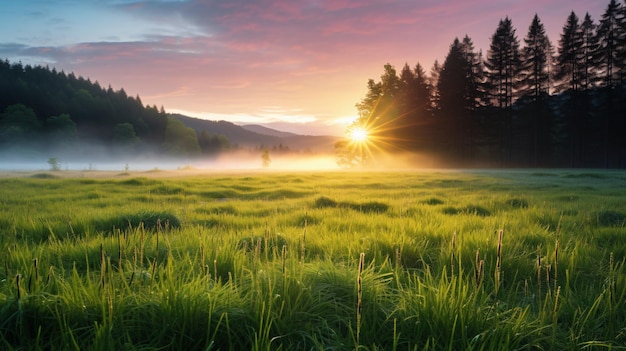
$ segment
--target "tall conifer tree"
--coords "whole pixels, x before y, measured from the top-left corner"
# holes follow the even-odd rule
[[[398,101],[402,126],[397,135],[407,149],[415,149],[420,148],[419,144],[423,144],[425,135],[425,130],[430,122],[430,89],[428,84],[426,75],[421,65],[417,63],[413,71],[406,63],[400,74],[400,91]]]
[[[594,55],[598,49],[598,43],[596,33],[596,26],[589,13],[586,13],[584,20],[579,28],[580,32],[581,44],[580,50],[581,56],[581,65],[579,68],[579,74],[581,87],[583,90],[587,90],[595,86],[598,80],[598,70],[596,62],[594,60]]]
[[[439,120],[442,131],[446,131],[447,137],[448,151],[454,153],[456,157],[466,159],[469,154],[474,138],[472,131],[472,111],[476,109],[479,101],[477,76],[473,70],[474,65],[479,56],[473,51],[473,45],[470,38],[466,36],[462,43],[457,37],[452,44],[444,63],[439,77],[438,88],[440,100]]]
[[[549,94],[550,90],[550,64],[552,61],[552,46],[547,36],[543,25],[537,15],[535,15],[524,40],[525,45],[523,52],[521,71],[522,84],[520,88],[522,94],[531,96],[536,100],[539,96]]]
[[[466,80],[468,85],[466,95],[466,107],[473,110],[481,106],[481,102],[482,98],[481,93],[482,92],[481,87],[484,82],[484,69],[482,59],[482,54],[475,51],[474,45],[470,37],[467,34],[463,39],[461,43],[462,54],[465,60],[467,65]]]
[[[519,80],[520,55],[519,50],[519,41],[515,34],[515,30],[510,19],[507,17],[500,21],[495,33],[493,34],[485,63],[487,70],[486,75],[490,88],[490,92],[494,104],[499,107],[504,108],[510,107],[515,100],[516,95],[516,90]]]
[[[437,85],[438,85],[439,78],[442,68],[438,60],[435,60],[431,68],[430,73],[427,80],[430,88],[431,95],[430,96],[431,106],[432,112],[436,112],[439,107],[439,93]]]
[[[556,77],[558,81],[556,89],[560,92],[569,89],[578,91],[581,85],[580,68],[582,64],[581,60],[582,56],[582,45],[583,39],[578,17],[573,10],[568,17],[560,37],[558,51],[557,70]]]
[[[620,57],[624,49],[623,40],[624,35],[623,26],[623,6],[615,0],[611,0],[601,19],[597,29],[598,47],[597,55],[600,70],[603,74],[603,86],[609,87],[613,87],[618,84],[623,73],[624,67]]]
[[[543,25],[536,14],[524,39],[525,46],[522,52],[522,61],[520,73],[520,93],[530,101],[525,106],[525,115],[521,123],[530,127],[529,134],[526,138],[534,165],[539,166],[543,161],[542,157],[549,153],[551,142],[552,119],[546,101],[550,91],[550,65],[552,61],[552,46],[547,36]]]
[[[490,47],[488,51],[485,63],[486,73],[486,87],[489,94],[489,104],[500,108],[500,124],[496,126],[499,130],[498,134],[498,147],[503,154],[502,155],[507,162],[511,162],[513,158],[513,147],[512,143],[513,135],[513,118],[511,108],[517,97],[517,88],[519,84],[520,59],[519,42],[515,34],[515,30],[510,19],[507,17],[500,21],[496,31],[491,38]]]

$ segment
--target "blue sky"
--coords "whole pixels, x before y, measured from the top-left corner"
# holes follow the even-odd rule
[[[183,0],[155,1],[109,0],[4,0],[0,2],[0,58],[32,64],[47,65],[88,78],[115,89],[124,88],[129,95],[139,95],[144,103],[162,106],[168,111],[184,113],[201,118],[230,120],[236,123],[261,123],[284,130],[307,134],[342,134],[347,122],[356,116],[355,104],[364,96],[368,78],[378,79],[386,62],[400,70],[406,61],[412,68],[418,62],[428,71],[435,60],[443,61],[454,38],[469,35],[477,49],[487,50],[490,38],[502,17],[510,16],[521,42],[535,13],[539,15],[553,44],[557,44],[561,29],[572,9],[581,19],[587,11],[598,22],[609,1],[560,0],[556,1],[475,0],[471,1],[429,0],[303,0],[219,0],[215,1]]]

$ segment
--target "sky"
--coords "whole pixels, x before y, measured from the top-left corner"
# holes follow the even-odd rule
[[[367,79],[379,80],[385,64],[390,62],[399,72],[406,62],[413,68],[419,62],[428,73],[435,60],[443,62],[453,40],[467,35],[473,40],[476,49],[486,52],[499,21],[508,16],[512,21],[521,42],[535,14],[539,17],[555,46],[568,16],[572,10],[582,19],[587,11],[597,24],[610,0],[462,0],[184,0],[0,0],[0,59],[34,65],[45,65],[99,82],[102,87],[122,88],[131,96],[139,95],[144,104],[163,106],[166,111],[212,120],[226,120],[238,124],[260,124],[285,131],[309,135],[343,135],[347,126],[358,115],[355,106],[367,93]]]

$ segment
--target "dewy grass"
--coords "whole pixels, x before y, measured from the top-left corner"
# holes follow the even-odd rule
[[[602,177],[589,177],[576,171],[544,171],[506,171],[371,173],[344,172],[229,174],[196,176],[130,172],[124,179],[0,178],[0,349],[100,350],[139,349],[287,350],[292,349],[376,350],[619,349],[626,345],[626,251],[623,241],[623,215],[626,211],[626,173],[618,172],[601,173]]]
[[[358,271],[357,278],[357,305],[356,312],[357,310],[356,317],[356,343],[355,348],[358,349],[360,345],[360,338],[362,318],[362,303],[363,305],[362,298],[362,277],[364,265],[364,253],[361,253],[359,257]]]
[[[95,227],[96,231],[108,231],[112,232],[116,229],[123,230],[141,227],[150,230],[156,230],[161,231],[173,228],[180,228],[181,224],[179,219],[174,213],[162,211],[161,212],[151,211],[141,211],[127,214],[116,215],[110,218],[100,220],[96,220]]]

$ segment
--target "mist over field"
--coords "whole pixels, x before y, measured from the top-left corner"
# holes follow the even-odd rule
[[[0,151],[0,170],[13,171],[51,170],[51,165],[48,160],[56,159],[59,170],[124,170],[131,167],[137,170],[150,169],[155,167],[166,168],[173,166],[172,160],[161,159],[154,151],[147,150],[140,154],[131,154],[119,148],[114,148],[93,143],[74,143],[70,146],[60,147],[54,147],[41,151],[21,145]]]
[[[337,154],[330,152],[284,152],[268,149],[269,162],[264,164],[263,156],[264,150],[252,148],[227,151],[208,155],[192,156],[173,155],[155,147],[144,146],[140,150],[134,149],[130,152],[124,148],[93,142],[76,142],[71,144],[51,147],[45,150],[34,148],[27,144],[22,144],[0,151],[0,171],[44,171],[53,170],[49,160],[55,159],[57,171],[134,171],[163,170],[270,170],[339,170],[347,167],[341,165]],[[354,164],[350,168],[362,171],[367,170],[444,168],[449,167],[449,163],[425,153],[386,153],[379,150],[369,150],[364,164]]]
[[[331,154],[317,154],[307,153],[273,154],[269,152],[270,159],[268,165],[264,166],[261,150],[243,150],[226,152],[218,154],[194,157],[172,156],[154,149],[147,149],[140,153],[128,153],[119,148],[114,148],[88,143],[75,145],[71,148],[56,148],[43,152],[37,152],[25,147],[18,147],[0,151],[0,171],[23,171],[52,170],[52,165],[48,162],[53,158],[57,161],[58,171],[141,171],[157,169],[164,170],[197,169],[251,170],[258,169],[282,169],[286,170],[309,169],[339,169],[335,156]]]
[[[0,350],[335,350],[339,351],[414,350],[626,350],[626,5],[626,0],[526,2],[382,1],[254,1],[0,0]]]

